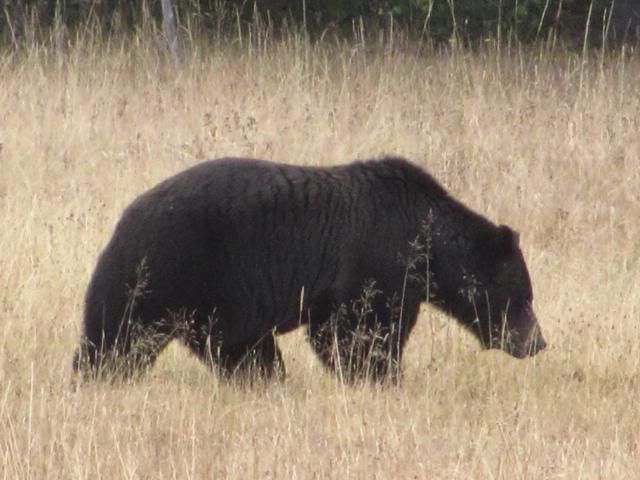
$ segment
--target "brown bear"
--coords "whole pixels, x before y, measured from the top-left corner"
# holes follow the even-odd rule
[[[252,159],[226,158],[204,162],[169,178],[137,198],[124,212],[112,237],[99,258],[86,294],[83,337],[74,359],[74,368],[91,376],[110,372],[127,376],[151,364],[162,349],[173,339],[181,339],[195,354],[227,376],[256,372],[266,377],[284,375],[284,365],[275,338],[304,324],[311,344],[322,362],[346,381],[399,379],[403,347],[417,319],[420,304],[426,301],[454,317],[488,348],[500,348],[519,359],[536,353],[546,346],[532,308],[532,286],[516,233],[507,226],[497,226],[451,197],[427,172],[404,159],[387,157],[332,167],[302,167]]]

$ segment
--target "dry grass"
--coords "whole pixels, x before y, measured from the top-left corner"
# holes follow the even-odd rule
[[[0,478],[608,478],[635,478],[640,468],[640,329],[640,66],[637,54],[617,52],[585,57],[564,52],[496,51],[491,45],[479,52],[415,53],[409,48],[370,47],[362,42],[311,46],[293,36],[285,40],[197,50],[178,72],[167,66],[145,38],[125,46],[96,44],[91,37],[66,49],[35,45],[19,54],[0,54]],[[484,352],[450,320],[426,308],[407,350],[404,385],[399,389],[345,388],[322,370],[299,332],[281,338],[289,375],[287,383],[242,390],[223,385],[177,345],[169,349],[143,381],[122,385],[89,385],[76,391],[70,388],[70,360],[79,332],[82,297],[94,263],[124,206],[156,181],[206,158],[227,155],[259,156],[292,163],[329,164],[385,153],[403,154],[428,168],[468,205],[519,230],[534,283],[537,313],[551,347],[533,360],[517,361],[503,354]]]

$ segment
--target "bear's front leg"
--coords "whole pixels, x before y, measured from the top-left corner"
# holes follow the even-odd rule
[[[309,340],[316,353],[325,366],[338,375],[341,380],[350,383],[356,383],[360,381],[371,381],[377,383],[399,383],[401,376],[401,342],[398,342],[398,336],[391,329],[383,327],[379,324],[370,325],[358,319],[352,311],[349,315],[342,306],[327,322],[310,322],[308,329]]]

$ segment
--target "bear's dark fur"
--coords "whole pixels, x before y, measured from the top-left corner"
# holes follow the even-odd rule
[[[448,313],[475,334],[485,348],[500,348],[519,358],[537,353],[545,344],[532,309],[532,288],[516,234],[508,226],[497,226],[456,201],[425,171],[401,158],[386,158],[327,168],[293,166],[252,159],[227,158],[202,163],[168,179],[140,196],[126,209],[97,264],[86,295],[83,338],[74,360],[74,369],[95,375],[105,372],[128,374],[150,364],[171,339],[180,338],[203,360],[218,367],[224,375],[257,371],[265,376],[285,374],[275,337],[305,324],[310,341],[321,360],[345,380],[398,378],[403,347],[418,315],[420,303],[427,301]]]

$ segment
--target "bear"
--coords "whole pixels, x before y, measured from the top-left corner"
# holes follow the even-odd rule
[[[202,162],[164,181],[139,196],[125,209],[108,244],[100,254],[85,296],[83,333],[73,361],[74,370],[92,377],[110,374],[127,377],[144,371],[171,340],[178,339],[224,378],[285,378],[285,367],[275,338],[302,326],[320,361],[344,381],[399,382],[403,349],[419,314],[420,304],[428,303],[450,315],[474,335],[485,349],[500,349],[517,358],[532,356],[547,346],[534,313],[532,285],[519,243],[519,235],[507,225],[496,225],[452,197],[426,170],[401,157],[388,156],[331,167],[297,166],[256,159],[224,158]]]

